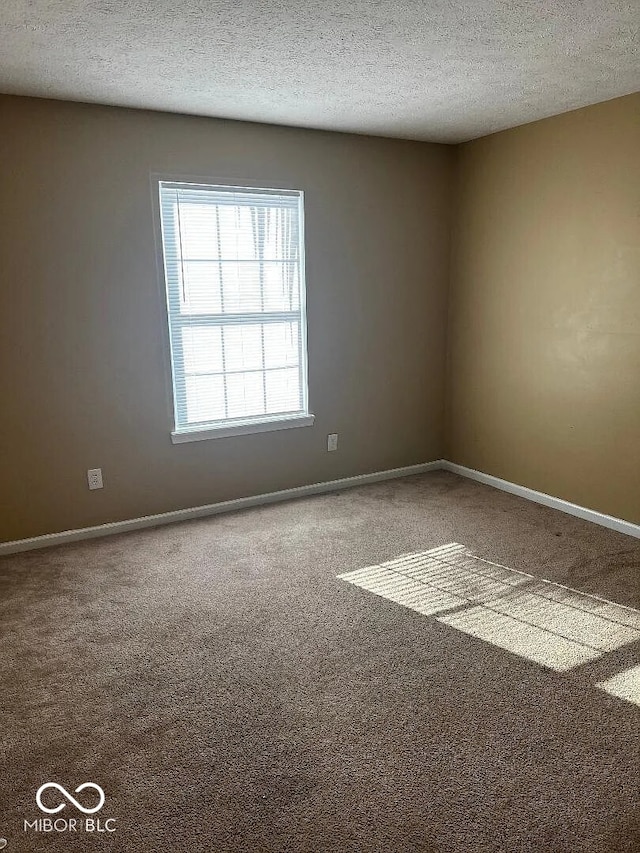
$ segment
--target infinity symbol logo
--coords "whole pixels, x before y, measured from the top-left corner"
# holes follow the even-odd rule
[[[49,808],[43,805],[41,800],[41,796],[44,791],[49,788],[57,789],[62,795],[80,811],[86,814],[92,814],[98,812],[104,804],[105,800],[105,794],[101,787],[96,784],[89,782],[84,783],[77,787],[74,793],[79,793],[85,789],[92,788],[98,792],[100,799],[98,805],[92,808],[85,808],[67,791],[60,785],[54,782],[47,782],[40,787],[36,794],[36,803],[41,810],[49,814],[54,814],[59,812],[64,809],[66,804],[62,803],[54,808]]]

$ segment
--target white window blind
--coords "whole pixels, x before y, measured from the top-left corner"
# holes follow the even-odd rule
[[[176,433],[247,426],[308,415],[305,317],[303,235],[303,194],[299,191],[243,188],[159,181],[161,224],[171,349]]]

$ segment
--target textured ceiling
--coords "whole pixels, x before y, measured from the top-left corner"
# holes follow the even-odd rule
[[[265,122],[446,142],[458,142],[640,89],[638,34],[640,0],[313,0],[39,0],[2,0],[0,7],[0,92],[147,108]]]

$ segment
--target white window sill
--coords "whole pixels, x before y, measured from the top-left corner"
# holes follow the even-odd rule
[[[294,428],[312,426],[316,417],[312,414],[308,414],[255,422],[193,430],[172,431],[171,440],[175,444],[227,437]]]

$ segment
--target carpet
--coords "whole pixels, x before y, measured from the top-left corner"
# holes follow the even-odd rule
[[[640,646],[634,634],[639,600],[640,541],[444,472],[434,472],[297,501],[0,558],[0,599],[2,608],[0,830],[8,851],[103,851],[215,853],[626,853],[640,850],[640,823],[636,811],[640,773],[638,707],[635,688]],[[440,560],[455,542],[466,563],[427,580],[448,598],[440,609],[421,613],[414,588],[389,596],[389,584],[354,573],[434,550]],[[552,634],[592,651],[555,660],[539,655]],[[500,619],[509,619],[509,631],[499,629],[495,582],[518,589],[520,573],[526,573],[527,602],[500,594]],[[479,564],[500,567],[474,586]],[[532,660],[525,631],[536,631]]]

